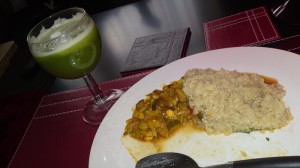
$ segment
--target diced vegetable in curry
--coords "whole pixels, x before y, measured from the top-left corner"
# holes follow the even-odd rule
[[[163,86],[162,90],[155,90],[151,93],[147,95],[145,99],[139,101],[133,111],[133,115],[131,119],[127,120],[127,124],[125,130],[125,135],[128,134],[133,137],[140,140],[147,141],[155,141],[160,139],[169,137],[177,128],[185,124],[194,123],[193,125],[201,125],[201,116],[192,115],[192,109],[189,107],[187,98],[185,94],[182,89],[183,85],[183,80],[182,79],[172,82],[171,84]]]

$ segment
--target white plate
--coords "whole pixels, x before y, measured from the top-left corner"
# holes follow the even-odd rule
[[[90,153],[89,164],[89,168],[131,168],[135,167],[135,162],[129,154],[127,150],[122,146],[120,139],[123,133],[125,126],[125,121],[131,117],[132,113],[131,109],[137,102],[155,89],[161,89],[162,84],[167,84],[182,77],[187,70],[193,68],[209,68],[218,69],[223,68],[227,70],[237,70],[241,72],[253,72],[276,78],[285,88],[287,92],[285,99],[286,105],[290,107],[294,118],[288,129],[289,133],[285,138],[286,142],[285,147],[288,151],[288,155],[300,155],[300,86],[300,56],[289,52],[275,49],[255,47],[239,47],[235,48],[231,48],[215,50],[201,53],[190,56],[171,63],[153,72],[141,80],[128,90],[114,105],[108,113],[99,128],[95,136]]]

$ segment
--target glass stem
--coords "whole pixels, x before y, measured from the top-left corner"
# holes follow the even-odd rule
[[[89,73],[83,76],[83,77],[89,89],[97,103],[103,103],[105,100],[105,96],[102,90],[101,90],[91,74]]]

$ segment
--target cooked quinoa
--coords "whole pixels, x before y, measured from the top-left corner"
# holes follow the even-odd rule
[[[229,134],[235,132],[249,132],[255,130],[272,130],[284,127],[293,119],[289,109],[285,105],[283,99],[285,92],[284,87],[277,83],[267,84],[262,76],[256,74],[242,73],[235,71],[230,71],[222,69],[218,71],[211,69],[192,69],[187,71],[184,77],[184,81],[183,90],[186,94],[188,98],[190,107],[193,108],[193,113],[202,117],[202,121],[208,134]]]

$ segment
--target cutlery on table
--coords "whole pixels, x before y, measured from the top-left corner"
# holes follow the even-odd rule
[[[234,161],[223,164],[211,166],[203,167],[201,168],[300,168],[300,156],[285,156],[283,157],[275,157],[263,158],[244,160]],[[148,156],[138,161],[136,165],[136,168],[162,168],[166,167],[175,168],[200,168],[196,162],[190,157],[186,155],[178,153],[171,152],[167,152],[165,153],[161,153]]]

